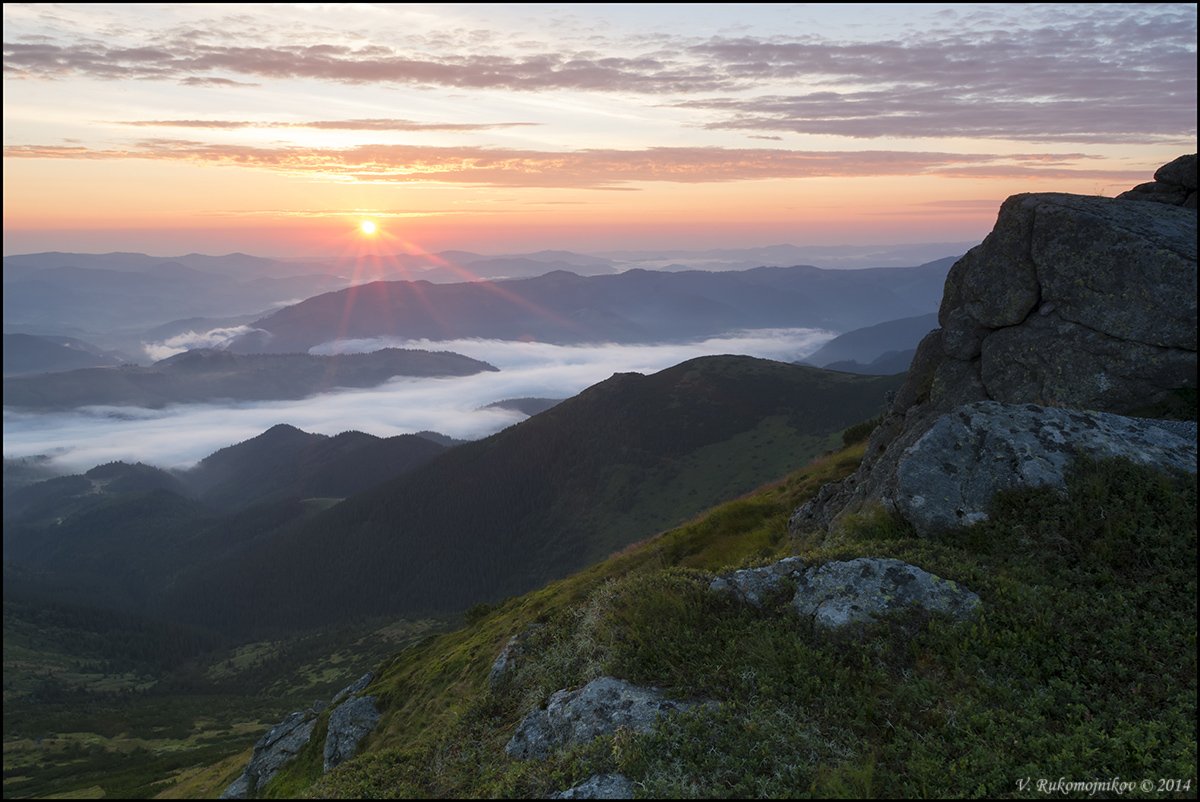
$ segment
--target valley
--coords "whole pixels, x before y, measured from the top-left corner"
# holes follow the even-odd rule
[[[93,4],[4,4],[3,503],[3,797],[18,799],[1185,799],[1197,797],[1197,84],[1196,4]]]

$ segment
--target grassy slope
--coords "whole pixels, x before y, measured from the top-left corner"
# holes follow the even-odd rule
[[[801,466],[835,445],[840,430],[879,411],[886,393],[900,385],[901,377],[862,377],[746,357],[724,356],[695,359],[651,375],[619,374],[538,415],[485,439],[454,448],[409,474],[355,496],[296,527],[284,528],[181,579],[164,604],[183,621],[213,627],[241,626],[250,634],[332,624],[362,615],[442,616],[525,592],[572,573],[627,546]]]
[[[851,448],[572,577],[470,616],[474,623],[406,650],[387,663],[371,691],[380,697],[386,715],[358,758],[322,778],[315,747],[266,789],[273,796],[542,796],[602,771],[622,770],[645,796],[1014,796],[1017,778],[1195,778],[1196,765],[1196,528],[1194,484],[1119,463],[1082,465],[1066,499],[1049,491],[1025,491],[1000,498],[993,519],[955,537],[920,539],[880,511],[859,517],[834,540],[788,539],[785,516],[822,483],[850,471],[862,452]],[[912,616],[838,638],[807,632],[781,609],[757,614],[707,592],[706,571],[770,560],[789,552],[815,562],[866,555],[896,556],[977,590],[985,604],[981,618],[964,626]],[[502,751],[517,722],[557,688],[575,686],[603,673],[665,688],[677,696],[721,700],[719,708],[686,715],[645,735],[617,734],[540,762],[511,762]],[[487,669],[507,638],[539,621],[511,678],[494,691],[487,687]]]

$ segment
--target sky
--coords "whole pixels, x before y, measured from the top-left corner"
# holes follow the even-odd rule
[[[158,254],[247,252],[267,256],[336,256],[371,239],[394,252],[459,248],[488,253],[567,249],[750,247],[785,242],[814,245],[979,240],[991,229],[1000,201],[1020,191],[1060,191],[1111,196],[1150,178],[1156,167],[1196,147],[1196,4],[699,4],[4,4],[4,253],[119,250]],[[378,224],[372,236],[358,228],[363,219]]]
[[[483,437],[526,418],[516,411],[484,407],[496,401],[517,398],[567,398],[617,372],[653,373],[692,358],[713,354],[734,353],[788,361],[806,357],[830,339],[833,333],[815,329],[765,329],[737,332],[689,343],[634,345],[603,344],[576,346],[474,339],[443,341],[382,339],[341,341],[314,349],[314,353],[352,353],[394,347],[452,351],[485,361],[501,369],[465,377],[434,379],[397,378],[377,387],[325,393],[294,401],[172,405],[158,410],[130,407],[88,407],[64,412],[28,413],[5,407],[3,447],[5,459],[46,454],[58,470],[77,473],[113,460],[140,461],[168,468],[185,468],[220,448],[257,436],[275,424],[286,423],[309,432],[335,435],[351,428],[382,436],[433,430],[463,440]]]

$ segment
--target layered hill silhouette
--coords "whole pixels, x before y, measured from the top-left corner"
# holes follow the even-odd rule
[[[839,442],[842,429],[877,413],[899,377],[863,377],[747,357],[725,356],[693,360],[653,375],[620,374],[491,437],[449,449],[418,434],[381,439],[353,431],[329,438],[282,425],[213,454],[188,471],[171,473],[148,466],[113,463],[88,472],[19,487],[5,495],[6,594],[18,599],[51,592],[64,601],[164,616],[234,634],[305,629],[369,615],[460,611],[473,604],[528,589],[577,569],[803,463]]]
[[[63,371],[93,367],[117,366],[122,361],[118,356],[76,338],[43,336],[18,333],[5,333],[3,337],[3,375],[10,376]]]
[[[864,377],[745,357],[706,357],[650,375],[620,374],[487,439],[457,447],[405,476],[379,486],[178,580],[162,606],[196,624],[238,626],[247,631],[275,631],[326,624],[366,615],[446,613],[536,587],[579,568],[801,464],[838,442],[839,431],[879,412],[885,395],[899,385],[898,377]]]
[[[941,259],[918,267],[853,270],[824,270],[813,267],[761,268],[736,272],[666,272],[633,270],[617,275],[583,277],[564,270],[525,280],[436,285],[421,281],[377,282],[316,296],[255,321],[252,332],[235,341],[231,348],[242,353],[303,351],[334,339],[388,337],[435,340],[473,337],[565,343],[614,342],[656,342],[715,335],[743,328],[817,327],[843,331],[899,317],[928,313],[938,305],[945,276],[953,259]]]
[[[6,406],[44,409],[96,405],[130,405],[156,408],[167,404],[206,401],[295,399],[343,387],[368,387],[378,385],[395,376],[464,376],[497,369],[489,364],[454,353],[387,348],[372,353],[319,356],[298,353],[240,355],[216,349],[196,349],[164,359],[148,367],[125,365],[118,368],[91,368],[41,375],[4,379],[4,402]]]
[[[846,332],[832,339],[805,359],[805,363],[832,369],[880,375],[905,371],[920,340],[938,325],[937,313],[928,314],[888,321],[871,326]]]
[[[280,424],[258,436],[215,452],[189,470],[171,472],[143,464],[109,463],[80,474],[9,487],[9,461],[5,462],[4,549],[6,564],[6,593],[10,596],[51,596],[84,604],[140,610],[179,570],[214,559],[319,508],[411,471],[444,452],[447,448],[425,437],[406,435],[382,438],[351,430],[335,436],[308,433]]]

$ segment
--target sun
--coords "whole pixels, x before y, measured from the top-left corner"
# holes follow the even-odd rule
[[[376,223],[370,220],[360,221],[359,228],[362,234],[366,236],[372,236],[376,234],[378,229]]]

